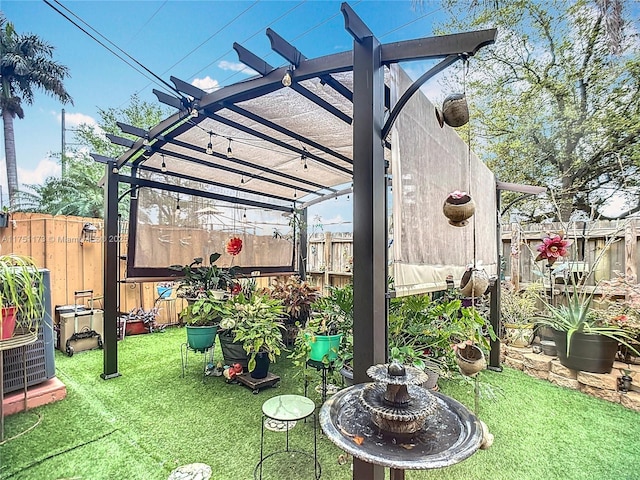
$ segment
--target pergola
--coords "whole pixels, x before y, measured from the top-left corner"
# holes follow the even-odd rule
[[[368,366],[387,361],[387,198],[390,146],[388,134],[403,106],[424,82],[454,63],[474,55],[482,47],[495,41],[496,29],[382,44],[346,2],[341,7],[347,32],[353,37],[353,50],[310,60],[270,28],[266,30],[273,50],[290,64],[277,69],[240,45],[233,44],[241,62],[259,73],[256,77],[208,93],[171,76],[173,95],[154,91],[161,102],[176,108],[177,112],[148,131],[120,123],[121,131],[139,138],[135,141],[111,135],[111,141],[129,148],[118,160],[94,155],[95,160],[106,164],[105,187],[105,251],[104,302],[105,318],[103,379],[119,377],[117,357],[118,277],[118,218],[119,184],[129,184],[132,189],[149,188],[283,213],[301,211],[304,219],[307,205],[354,190],[353,255],[354,315],[354,381],[365,382]],[[390,65],[406,60],[441,60],[411,85],[393,106],[384,73]],[[168,275],[162,268],[137,268],[134,253],[128,252],[128,275],[159,278]],[[355,460],[353,478],[383,479],[383,468]],[[246,271],[259,270],[264,274],[290,271],[297,266],[294,257],[290,266],[247,266]],[[135,243],[137,196],[132,194],[129,236]],[[298,258],[306,258],[306,235],[302,231]],[[123,167],[130,167],[130,175],[123,174]]]

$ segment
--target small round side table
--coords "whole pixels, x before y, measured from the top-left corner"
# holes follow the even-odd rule
[[[305,454],[311,457],[311,453],[299,450],[291,450],[289,447],[289,428],[285,428],[286,434],[286,441],[285,450],[281,450],[273,452],[265,456],[263,447],[264,441],[265,420],[270,419],[282,422],[295,422],[313,416],[314,448],[313,454],[314,470],[314,475],[316,480],[320,478],[321,474],[321,467],[317,459],[317,433],[315,407],[315,403],[310,399],[304,396],[298,395],[279,395],[271,398],[264,402],[262,408],[263,416],[261,424],[261,433],[260,460],[254,470],[254,479],[262,479],[263,462],[273,456],[279,454],[293,452]]]

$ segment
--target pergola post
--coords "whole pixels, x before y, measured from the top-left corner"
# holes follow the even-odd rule
[[[369,366],[385,362],[387,354],[386,318],[387,314],[387,201],[382,132],[384,108],[384,75],[381,59],[381,49],[379,41],[371,34],[358,38],[357,32],[354,36],[353,63],[353,163],[354,195],[354,224],[353,239],[354,259],[353,274],[354,296],[354,324],[353,328],[354,348],[354,383],[369,382],[366,371]],[[384,480],[384,467],[354,459],[353,479]]]
[[[105,187],[104,185],[105,197],[104,279],[104,310],[103,349],[104,357],[102,378],[106,380],[120,376],[118,369],[117,333],[118,317],[118,291],[119,281],[118,274],[119,256],[118,252],[119,242],[118,207],[118,188],[119,184],[118,171],[115,161],[106,163]]]

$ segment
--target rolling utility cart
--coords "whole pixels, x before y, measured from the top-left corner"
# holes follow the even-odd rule
[[[92,290],[85,290],[74,292],[74,305],[58,307],[56,309],[59,336],[58,339],[58,348],[69,356],[72,356],[76,352],[94,349],[103,347],[103,342],[102,340],[104,319],[102,310],[94,309],[94,298]],[[82,302],[88,300],[88,309]]]

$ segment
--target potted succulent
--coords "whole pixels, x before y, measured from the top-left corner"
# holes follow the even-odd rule
[[[33,260],[29,257],[14,254],[0,255],[0,308],[2,312],[0,327],[0,340],[6,340],[11,338],[16,334],[36,334],[44,311],[43,297],[44,291],[42,276]]]
[[[546,298],[540,297],[546,308],[546,314],[537,318],[537,322],[552,328],[559,358],[561,364],[570,369],[595,373],[610,373],[619,343],[625,346],[637,355],[638,351],[630,344],[635,340],[632,333],[620,325],[604,323],[599,314],[592,308],[593,290],[590,294],[580,289],[574,284],[572,293],[566,293],[565,303],[556,306],[548,302]]]
[[[183,310],[180,314],[180,319],[186,324],[187,338],[187,342],[190,348],[203,353],[214,345],[219,323],[231,314],[227,301],[219,299],[217,295],[212,291],[208,291],[196,299]]]
[[[284,308],[280,301],[263,294],[255,293],[248,297],[241,293],[234,298],[231,308],[232,314],[235,318],[235,342],[241,342],[248,357],[247,367],[253,378],[263,378],[267,376],[270,363],[275,362],[284,347],[283,338],[284,325],[282,319]]]

